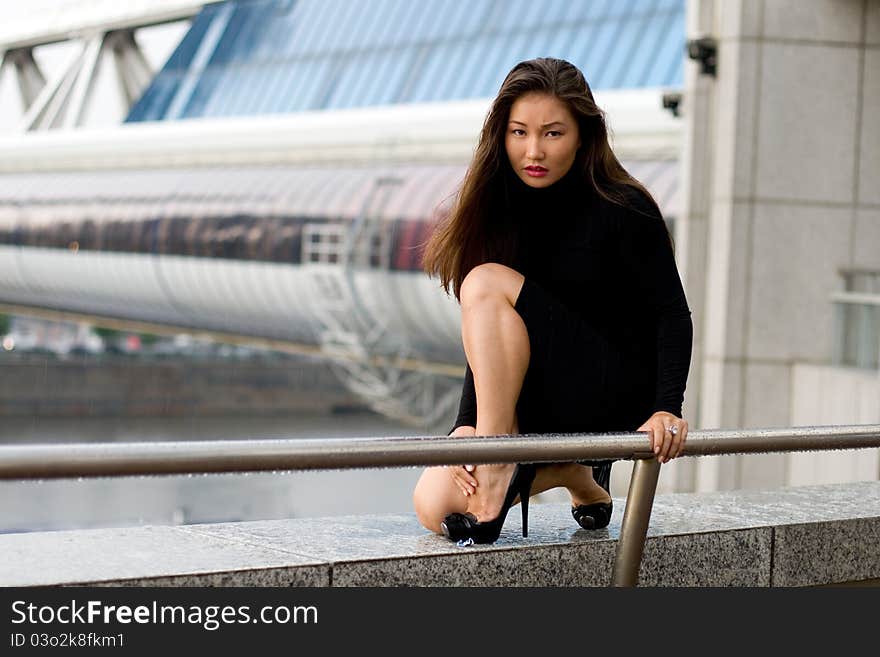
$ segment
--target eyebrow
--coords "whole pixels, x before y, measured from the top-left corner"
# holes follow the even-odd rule
[[[540,127],[545,128],[555,125],[565,126],[566,124],[560,121],[554,121],[549,123],[544,124]],[[515,120],[510,120],[509,123],[515,123],[521,125],[526,126],[527,124],[523,122]]]

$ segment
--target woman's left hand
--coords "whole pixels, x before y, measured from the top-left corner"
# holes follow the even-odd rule
[[[678,456],[681,452],[686,440],[688,429],[688,422],[671,413],[663,411],[657,411],[636,431],[648,431],[653,450],[659,462],[664,463]]]

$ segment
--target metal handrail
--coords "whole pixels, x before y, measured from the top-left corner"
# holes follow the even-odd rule
[[[420,466],[474,463],[557,462],[591,459],[635,460],[612,576],[613,586],[636,586],[660,468],[644,432],[592,434],[535,434],[477,437],[433,437],[223,440],[219,441],[0,445],[0,480],[106,476],[117,476]],[[867,448],[880,447],[880,425],[819,426],[736,430],[690,430],[682,455],[687,456]]]

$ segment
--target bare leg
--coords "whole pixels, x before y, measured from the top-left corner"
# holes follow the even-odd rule
[[[462,338],[466,354],[474,376],[478,413],[476,436],[515,434],[519,431],[515,410],[531,354],[527,328],[514,307],[525,278],[513,269],[494,263],[487,263],[474,268],[465,279],[461,288]],[[454,483],[448,470],[442,467],[426,468],[412,496],[419,521],[428,529],[439,533],[441,520],[450,513],[468,511],[481,520],[490,520],[498,516],[515,464],[479,465],[474,472],[478,485],[472,495],[464,497]],[[540,466],[531,491],[535,494],[560,486],[568,487],[574,505],[608,500],[608,494],[593,481],[589,468],[574,463]]]
[[[449,513],[464,513],[468,507],[468,500],[455,485],[447,468],[441,467],[426,467],[417,484],[413,496],[414,505],[418,519],[425,528],[437,533],[441,533],[440,523]],[[608,502],[611,498],[592,478],[590,468],[573,463],[545,464],[539,467],[531,491],[533,495],[561,486],[566,487],[571,495],[573,506],[598,502]],[[477,472],[492,466],[479,466]]]
[[[511,268],[494,263],[487,263],[474,268],[465,279],[461,287],[462,338],[466,356],[473,372],[478,411],[476,436],[513,434],[517,428],[515,410],[531,355],[528,333],[524,322],[514,307],[524,280],[523,276]],[[468,511],[482,521],[497,517],[515,466],[511,464],[480,465],[475,472],[478,483],[475,493],[468,498]]]
[[[573,506],[602,502],[607,504],[611,499],[610,495],[600,486],[596,483],[592,476],[592,468],[575,463],[559,463],[539,466],[533,488],[533,494],[561,486],[567,488],[570,495]]]

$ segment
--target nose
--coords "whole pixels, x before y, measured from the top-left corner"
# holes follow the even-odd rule
[[[528,160],[538,160],[543,158],[543,150],[540,141],[537,137],[532,137],[527,141],[526,156]]]

